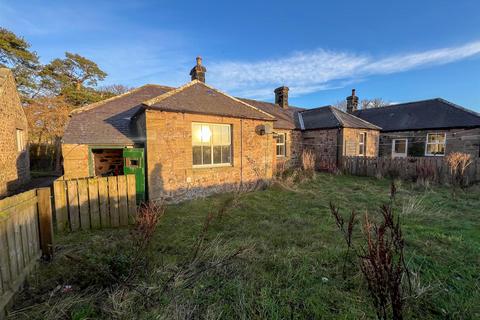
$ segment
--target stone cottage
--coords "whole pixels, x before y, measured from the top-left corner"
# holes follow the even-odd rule
[[[65,178],[117,175],[133,172],[137,177],[137,192],[151,199],[184,199],[230,189],[241,184],[250,184],[260,180],[270,180],[278,167],[298,165],[304,145],[329,145],[326,147],[314,147],[316,154],[336,159],[342,155],[377,155],[378,127],[356,117],[330,108],[325,109],[329,115],[325,119],[323,109],[306,110],[289,105],[288,98],[289,89],[283,86],[275,89],[275,103],[233,97],[206,84],[206,69],[202,64],[201,58],[197,58],[197,63],[190,73],[192,81],[178,88],[155,85],[146,85],[123,94],[73,111],[64,135],[62,148]]]
[[[28,123],[16,88],[16,84],[12,72],[6,68],[0,68],[0,118],[2,122],[0,129],[0,198],[6,196],[14,191],[30,179],[28,144]]]
[[[248,184],[272,178],[275,161],[273,151],[275,141],[273,131],[274,116],[256,107],[222,92],[204,83],[206,70],[199,57],[191,73],[192,81],[181,87],[176,88],[154,85],[146,85],[116,97],[73,111],[63,139],[63,149],[65,178],[72,178],[103,175],[116,175],[131,172],[137,174],[137,192],[148,190],[148,198],[153,200],[162,198],[173,199],[188,198],[229,189],[240,184]]]
[[[424,157],[443,156],[453,152],[469,153],[474,157],[480,157],[480,115],[477,113],[440,98],[385,106],[377,108],[358,110],[355,106],[349,109],[350,113],[382,128],[380,134],[379,155],[383,157]]]
[[[330,169],[338,164],[342,156],[357,156],[374,157],[378,156],[379,132],[380,128],[368,122],[331,106],[323,107],[305,110],[299,113],[299,121],[302,134],[302,139],[303,147],[315,151],[317,169]]]

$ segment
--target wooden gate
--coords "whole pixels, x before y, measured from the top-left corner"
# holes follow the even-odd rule
[[[66,180],[58,180],[54,182],[54,195],[56,226],[58,231],[68,230],[72,231],[124,226],[128,225],[133,219],[136,212],[136,188],[134,175],[126,175],[122,176],[100,177]]]
[[[53,241],[52,228],[52,215],[50,193],[50,188],[43,188],[32,190],[7,198],[0,200],[0,320],[4,315],[4,310],[16,291],[21,287],[26,276],[30,273],[37,263],[42,254],[47,258],[51,258]]]

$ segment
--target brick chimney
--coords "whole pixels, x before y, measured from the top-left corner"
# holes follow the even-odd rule
[[[356,90],[354,89],[352,89],[352,94],[346,98],[347,102],[347,112],[350,113],[357,111],[358,107],[359,99],[357,95],[356,97]]]
[[[275,96],[275,104],[278,104],[281,108],[286,109],[288,108],[288,94],[289,88],[285,86],[280,86],[282,87],[277,88],[274,90]]]
[[[205,77],[206,69],[202,64],[202,59],[199,55],[196,59],[196,65],[192,68],[190,72],[191,80],[198,80],[205,83]]]

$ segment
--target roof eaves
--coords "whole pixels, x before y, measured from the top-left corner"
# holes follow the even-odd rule
[[[301,130],[305,130],[305,126],[302,114],[300,113],[302,112],[298,112],[298,115],[300,127]]]
[[[331,106],[327,107],[329,108],[336,119],[338,124],[338,126],[343,127],[344,127],[344,124],[337,114],[338,109]]]

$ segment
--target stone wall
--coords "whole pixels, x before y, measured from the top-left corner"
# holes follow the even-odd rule
[[[320,170],[324,170],[331,165],[337,163],[337,158],[339,147],[339,142],[341,138],[341,129],[336,128],[334,129],[312,130],[305,131],[302,133],[303,147],[304,149],[308,149],[313,151],[315,155],[316,161],[316,167]]]
[[[2,68],[0,71],[0,118],[2,122],[0,128],[0,197],[8,195],[30,179],[30,174],[28,144],[28,125],[22,105],[16,89],[16,85],[12,74],[8,69]],[[17,129],[23,130],[25,150],[19,152],[17,146]]]
[[[419,130],[415,131],[385,132],[380,134],[380,156],[385,157],[391,157],[392,153],[392,141],[396,139],[408,138],[408,156],[425,156],[426,139],[428,133],[446,133],[446,147],[445,145],[446,154],[453,152],[462,152],[471,154],[474,157],[480,157],[480,128],[475,128],[473,129],[460,129],[438,130]]]
[[[274,129],[274,133],[284,133],[286,136],[286,154],[283,158],[282,156],[278,157],[276,155],[276,148],[273,149],[276,162],[276,166],[274,168],[278,170],[282,170],[286,168],[291,167],[298,166],[300,163],[302,151],[302,132],[298,130],[294,130]],[[275,146],[275,140],[274,143]]]
[[[154,200],[162,198],[169,200],[181,200],[230,190],[236,187],[241,183],[248,184],[255,183],[262,179],[268,180],[272,178],[274,163],[274,140],[272,134],[262,135],[256,134],[256,126],[271,123],[264,121],[243,119],[156,111],[146,111],[146,145],[147,179],[150,200]],[[232,125],[232,165],[220,167],[194,168],[192,164],[192,122],[198,122],[228,124]]]
[[[370,157],[374,157],[378,156],[379,148],[379,130],[348,128],[344,128],[342,131],[342,148],[341,148],[343,156],[359,156],[359,149],[360,133],[366,133],[366,152],[365,156]]]
[[[375,130],[346,128],[337,128],[333,129],[306,130],[302,133],[303,141],[303,147],[314,151],[316,157],[317,169],[324,170],[329,170],[338,163],[339,157],[344,155],[351,156],[357,156],[359,152],[359,135],[363,132],[367,134],[366,143],[366,156],[377,156],[378,152],[378,142],[379,132]]]

